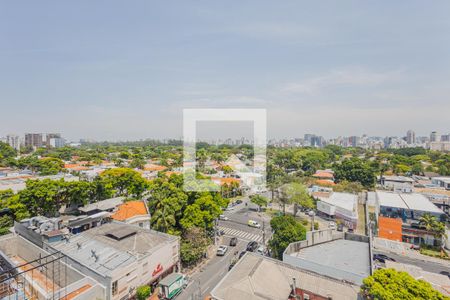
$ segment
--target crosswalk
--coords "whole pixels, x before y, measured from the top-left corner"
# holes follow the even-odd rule
[[[261,243],[263,240],[262,234],[255,234],[248,232],[231,228],[220,226],[219,225],[219,230],[223,230],[226,236],[236,237],[249,241],[255,241]]]

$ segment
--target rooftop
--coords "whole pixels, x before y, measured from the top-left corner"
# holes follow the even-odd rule
[[[381,206],[413,210],[418,211],[422,211],[432,213],[444,214],[442,213],[444,212],[431,202],[428,198],[423,195],[414,193],[404,193],[400,194],[381,191],[377,191],[376,193],[379,204]]]
[[[77,235],[71,236],[69,240],[65,240],[60,242],[52,243],[51,246],[79,262],[104,275],[108,275],[116,269],[128,265],[143,256],[149,255],[154,252],[166,243],[174,241],[177,237],[150,230],[144,229],[136,226],[112,222],[83,232]]]
[[[318,196],[318,198],[322,201],[345,209],[349,211],[355,211],[358,198],[358,196],[357,195],[348,193],[332,192],[328,196]]]
[[[279,261],[252,253],[246,253],[231,270],[212,291],[211,295],[214,299],[225,300],[245,299],[248,300],[287,300],[291,292],[291,286],[294,277],[296,280],[296,287],[314,294],[335,299],[356,299],[360,287],[311,272],[299,269]]]
[[[383,179],[386,181],[390,181],[405,182],[409,182],[413,183],[415,181],[412,178],[404,176],[394,176],[396,175],[389,176],[383,175]]]
[[[304,266],[313,271],[323,269],[325,275],[342,280],[347,280],[352,281],[353,276],[349,277],[345,274],[355,274],[357,277],[364,278],[370,275],[370,268],[369,245],[368,243],[350,240],[340,239],[331,241],[304,248],[297,252],[291,253],[290,256],[295,257],[307,262]]]
[[[113,209],[123,203],[125,199],[125,197],[115,197],[117,198],[113,198],[104,200],[89,204],[79,208],[80,211],[84,212],[88,212],[96,210],[101,210],[103,211]]]
[[[119,221],[123,221],[132,218],[136,216],[144,216],[149,214],[145,205],[144,201],[140,200],[136,201],[129,201],[124,203],[120,205],[119,206],[117,211],[111,215],[112,218]]]

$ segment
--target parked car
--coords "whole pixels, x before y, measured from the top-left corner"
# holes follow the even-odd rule
[[[239,199],[235,201],[236,204],[240,204],[244,202],[240,199]]]
[[[232,246],[236,246],[238,241],[236,237],[232,237],[230,240],[230,241],[229,245]]]
[[[341,222],[341,224],[338,224],[337,227],[337,231],[338,231],[342,232],[344,228],[344,226]]]
[[[216,255],[217,253],[217,256],[224,256],[226,253],[228,249],[228,247],[224,245],[222,245],[218,247],[217,251]]]
[[[228,221],[230,219],[228,217],[222,214],[222,215],[219,216],[219,219],[224,221]]]
[[[249,242],[246,248],[246,250],[250,252],[254,252],[258,247],[258,243],[256,241],[252,241],[250,242]]]
[[[391,258],[386,255],[382,254],[374,254],[373,256],[373,260],[376,260],[382,263],[385,263],[386,260],[394,261],[395,263],[395,259]]]
[[[265,255],[265,250],[263,246],[260,246],[256,251],[256,253],[263,255]]]
[[[349,233],[354,233],[354,229],[352,228],[350,228],[346,231]]]
[[[329,221],[328,228],[335,230],[333,229],[336,229],[336,223],[332,221],[330,223]]]
[[[261,225],[257,222],[253,220],[249,220],[248,222],[248,226],[256,228],[261,228]]]

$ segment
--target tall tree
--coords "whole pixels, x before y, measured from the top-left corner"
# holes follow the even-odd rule
[[[372,275],[363,280],[363,284],[360,290],[366,299],[382,299],[386,300],[409,299],[439,300],[450,299],[434,289],[429,283],[422,280],[417,280],[405,272],[399,272],[393,269],[379,269]]]

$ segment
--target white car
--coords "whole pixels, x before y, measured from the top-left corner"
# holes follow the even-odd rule
[[[265,250],[264,252],[264,248],[265,247],[261,246],[255,251],[259,254],[264,255],[265,253],[264,254]]]
[[[217,251],[216,255],[217,253],[217,256],[224,256],[226,253],[228,249],[228,247],[224,245],[222,245],[218,247]]]
[[[228,217],[224,215],[220,215],[219,218],[219,219],[224,221],[228,221],[230,219]]]
[[[329,221],[328,228],[335,230],[333,229],[336,229],[336,223],[332,221],[330,223]]]
[[[248,226],[256,228],[261,228],[261,225],[257,222],[253,220],[249,220],[248,222]]]

